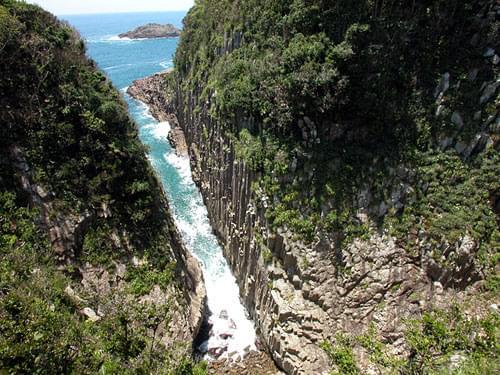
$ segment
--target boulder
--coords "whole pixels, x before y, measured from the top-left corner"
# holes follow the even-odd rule
[[[218,359],[222,354],[228,350],[227,346],[223,347],[219,347],[209,348],[208,353],[211,356],[216,359]]]
[[[87,317],[89,321],[95,322],[101,319],[100,316],[98,316],[94,310],[88,307],[85,307],[82,311],[81,309],[81,313]]]
[[[446,72],[447,73],[444,73],[441,79],[439,85],[436,87],[435,94],[436,99],[439,95],[439,94],[444,93],[448,90],[450,83],[450,73]]]
[[[456,111],[452,113],[451,122],[455,125],[460,129],[464,126],[464,122],[459,112]]]
[[[493,57],[495,54],[495,50],[491,48],[487,48],[483,55],[483,57],[488,58]]]
[[[480,104],[483,104],[489,101],[493,96],[497,90],[500,85],[500,80],[493,83],[487,85],[484,89],[480,98]]]

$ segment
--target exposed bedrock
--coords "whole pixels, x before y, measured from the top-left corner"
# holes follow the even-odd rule
[[[242,299],[255,322],[261,337],[278,366],[290,374],[326,374],[330,368],[328,357],[319,345],[325,340],[332,340],[338,331],[360,334],[373,324],[393,354],[404,357],[409,354],[404,341],[404,319],[418,316],[429,307],[446,307],[453,301],[462,302],[481,285],[473,255],[478,251],[478,244],[467,235],[445,250],[447,258],[455,260],[456,267],[450,270],[432,258],[429,244],[424,233],[414,233],[419,249],[415,251],[405,249],[386,233],[374,232],[366,239],[353,241],[339,253],[336,239],[324,234],[314,243],[307,245],[297,239],[287,230],[273,230],[265,216],[266,209],[273,199],[258,199],[250,186],[259,176],[235,157],[235,147],[225,128],[213,121],[206,111],[194,111],[198,104],[201,87],[187,93],[174,86],[168,72],[135,82],[129,89],[129,94],[147,103],[157,118],[170,121],[173,126],[183,129],[191,163],[193,178],[200,189],[209,213],[212,226],[223,246],[224,253],[237,279]],[[379,202],[371,198],[367,190],[360,190],[357,197],[362,212],[376,213],[403,204],[411,194],[410,183],[415,183],[412,171],[402,166],[389,172],[388,187],[392,200]],[[376,373],[361,351],[356,355],[365,373]],[[266,251],[272,253],[272,261],[265,255]],[[250,122],[241,127],[253,126]]]
[[[164,25],[155,23],[150,23],[143,26],[138,27],[134,30],[119,34],[119,38],[142,39],[167,38],[171,38],[178,37],[181,31],[173,25],[169,24]]]

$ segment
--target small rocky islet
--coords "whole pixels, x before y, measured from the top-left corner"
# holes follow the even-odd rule
[[[171,24],[166,24],[150,23],[143,26],[138,27],[135,29],[118,35],[120,38],[141,39],[171,38],[179,37],[181,30],[177,28]]]

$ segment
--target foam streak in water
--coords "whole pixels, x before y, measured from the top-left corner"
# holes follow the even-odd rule
[[[183,218],[176,214],[175,219],[189,246],[197,257],[202,261],[206,285],[208,306],[212,314],[209,320],[212,325],[212,333],[206,345],[208,349],[221,348],[227,348],[227,353],[237,352],[243,355],[246,349],[255,349],[255,334],[253,323],[247,318],[246,313],[239,299],[239,289],[219,246],[216,238],[212,233],[206,209],[202,201],[201,194],[196,190],[189,203],[189,214]],[[189,160],[170,151],[166,156],[167,161],[176,168],[182,179],[182,183],[188,186],[194,184],[191,179]]]
[[[216,238],[213,233],[201,195],[192,180],[189,159],[185,157],[180,157],[171,149],[166,139],[171,126],[166,122],[148,121],[141,129],[141,138],[151,149],[150,155],[152,164],[156,169],[166,189],[173,212],[175,221],[187,245],[202,264],[207,292],[207,302],[212,315],[208,318],[212,326],[210,339],[202,345],[205,350],[217,353],[223,352],[222,357],[234,352],[244,356],[246,349],[254,350],[256,337],[253,323],[249,320],[239,297],[239,289],[235,279],[231,272]],[[143,110],[137,112],[143,120],[151,115]]]

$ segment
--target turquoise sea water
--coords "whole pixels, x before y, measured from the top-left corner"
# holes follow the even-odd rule
[[[117,35],[150,22],[171,23],[180,28],[185,12],[112,14],[94,15],[61,16],[78,30],[87,43],[87,54],[93,59],[124,95],[129,107],[129,112],[138,125],[140,138],[150,149],[148,157],[165,188],[176,222],[185,242],[202,264],[207,290],[209,307],[212,312],[210,320],[213,325],[212,334],[208,342],[204,343],[204,350],[213,349],[226,350],[224,355],[234,352],[243,354],[246,348],[254,348],[255,332],[252,322],[247,319],[244,309],[240,302],[238,288],[210,226],[206,210],[199,192],[192,180],[188,159],[179,157],[173,151],[167,140],[170,127],[168,123],[158,123],[150,114],[147,107],[127,96],[124,92],[133,80],[145,77],[174,66],[172,62],[178,39],[130,40],[120,40]],[[232,335],[227,339],[220,338],[221,333]]]

